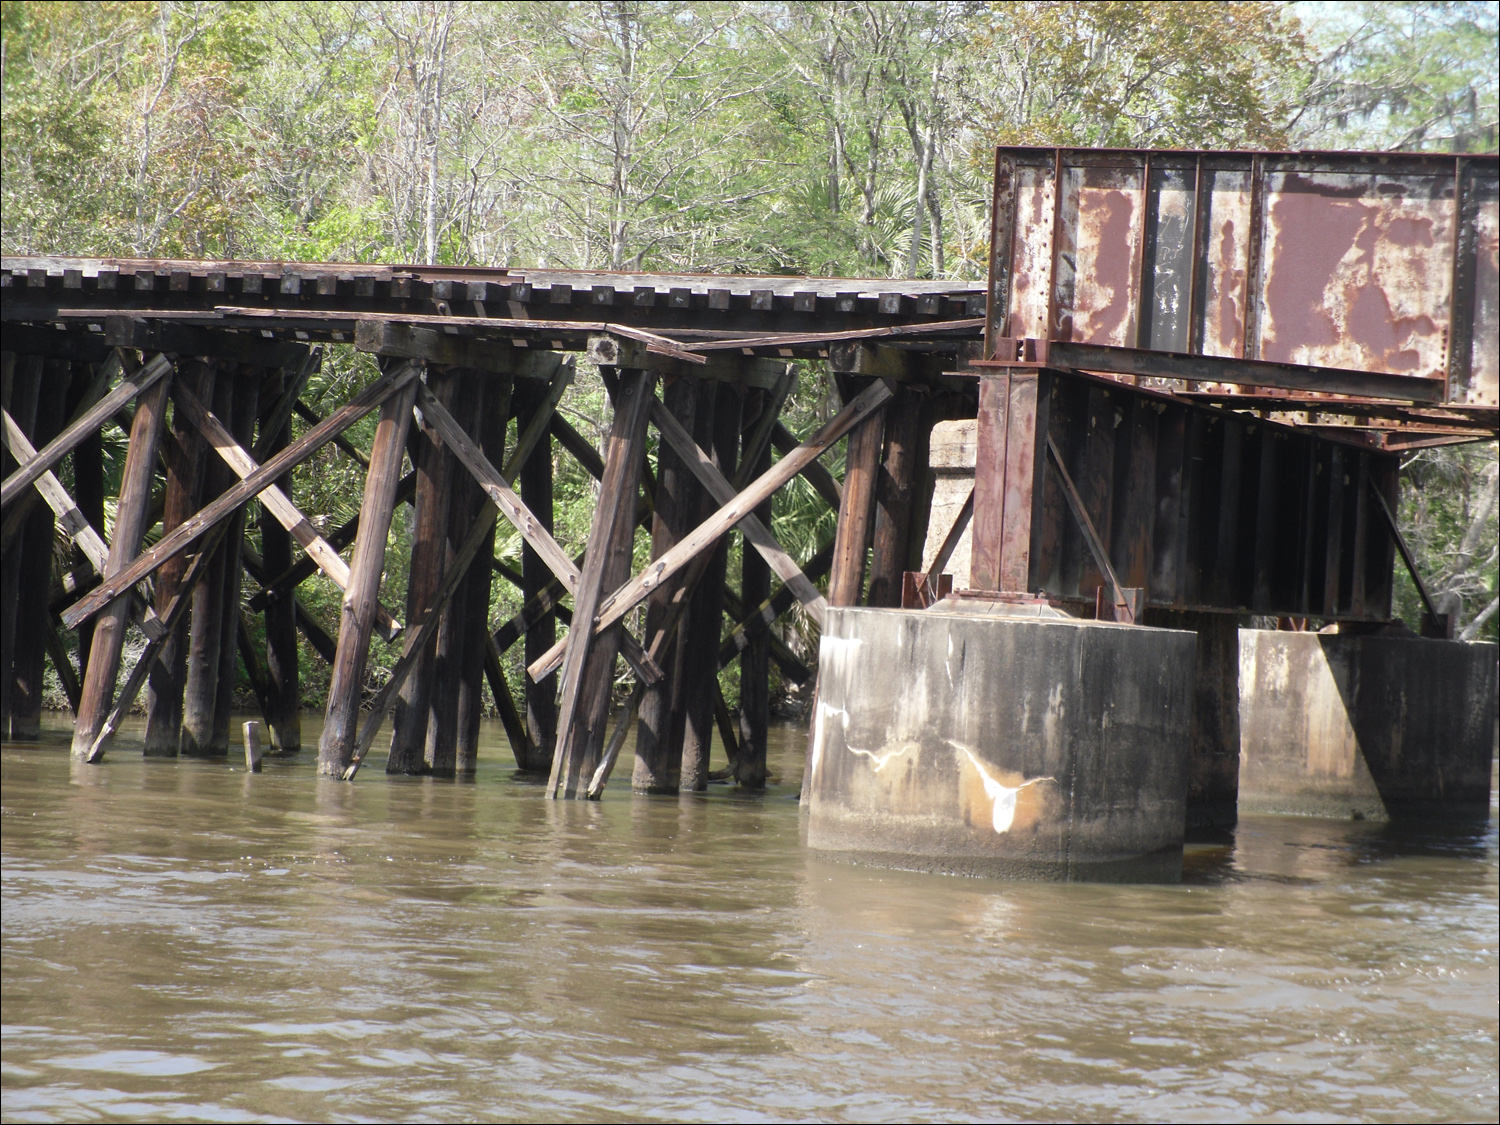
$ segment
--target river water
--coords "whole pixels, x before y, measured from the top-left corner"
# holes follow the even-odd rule
[[[775,731],[772,789],[764,796],[631,797],[628,754],[602,803],[550,802],[512,772],[502,732],[488,729],[476,781],[388,780],[376,767],[351,784],[316,780],[313,753],[269,762],[258,776],[234,762],[149,762],[118,750],[103,767],[71,767],[63,728],[3,749],[3,1119],[17,1121],[109,1119],[924,1120],[1495,1120],[1497,1096],[1497,832],[1413,835],[1366,823],[1250,817],[1227,847],[1190,847],[1181,886],[1026,885],[862,869],[818,859],[803,849],[796,800],[803,732]]]

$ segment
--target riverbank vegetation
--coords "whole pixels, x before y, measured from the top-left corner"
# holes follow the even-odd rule
[[[167,257],[458,263],[501,266],[979,278],[984,270],[993,144],[1493,150],[1497,144],[1495,3],[1053,2],[684,2],[316,3],[7,0],[3,5],[3,144],[0,149],[0,240],[5,252]],[[1413,455],[1404,478],[1402,516],[1433,586],[1470,636],[1496,636],[1496,460],[1494,444]],[[361,473],[332,447],[297,481],[298,505],[335,523],[352,513]],[[829,518],[813,498],[792,488],[777,500],[776,533],[804,558],[832,533]],[[576,546],[586,537],[594,483],[559,458],[559,539]],[[366,357],[332,347],[309,393],[340,399],[374,372]],[[806,430],[836,402],[826,376],[809,364],[801,370],[788,424]],[[582,369],[572,422],[598,437],[607,412],[602,387]],[[335,590],[316,577],[303,588],[325,622],[337,620]],[[303,669],[309,704],[318,704],[324,669],[313,659]],[[1414,622],[1417,596],[1402,574],[1398,610]],[[392,533],[393,559],[404,560],[410,529],[398,518]],[[514,592],[497,582],[495,615],[513,610]],[[371,653],[377,678],[395,653]]]

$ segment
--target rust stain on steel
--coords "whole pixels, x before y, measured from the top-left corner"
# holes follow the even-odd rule
[[[1056,188],[1050,168],[1019,166],[1016,171],[1015,207],[1018,218],[1012,252],[1012,280],[1007,334],[1013,337],[1047,338],[1048,334],[1047,313],[1052,274],[1052,235]]]
[[[1493,193],[1479,207],[1474,222],[1476,252],[1472,322],[1473,351],[1468,385],[1457,389],[1456,400],[1473,405],[1500,406],[1500,349],[1495,348],[1494,343],[1500,335],[1500,208]]]
[[[1442,377],[1446,358],[1447,307],[1451,306],[1451,273],[1454,208],[1451,181],[1433,177],[1294,173],[1271,175],[1267,187],[1269,202],[1262,358],[1275,361],[1434,377]],[[1444,318],[1441,324],[1431,315],[1440,309]]]
[[[1142,199],[1142,171],[1086,168],[1066,170],[1065,208],[1054,284],[1057,294],[1056,339],[1111,346],[1131,346],[1139,296],[1134,270],[1141,235],[1135,212]]]

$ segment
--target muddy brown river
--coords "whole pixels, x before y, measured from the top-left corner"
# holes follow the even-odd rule
[[[639,1120],[1496,1120],[1499,979],[1496,828],[1412,834],[1369,823],[1263,818],[1243,820],[1231,847],[1190,847],[1181,886],[1014,884],[863,869],[817,859],[801,846],[797,796],[803,732],[775,731],[772,789],[764,796],[632,797],[627,759],[599,804],[546,802],[538,784],[515,779],[499,726],[488,730],[476,781],[387,780],[376,766],[352,784],[317,780],[313,752],[248,775],[239,762],[150,762],[120,751],[103,767],[70,766],[65,729],[3,748],[3,1105],[4,1120]]]

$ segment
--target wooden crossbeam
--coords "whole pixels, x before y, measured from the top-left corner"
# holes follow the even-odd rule
[[[657,586],[688,564],[695,556],[716,544],[719,539],[813,460],[827,452],[837,440],[892,397],[892,390],[883,382],[876,382],[854,399],[836,417],[763,474],[638,575],[629,580],[601,603],[594,629],[599,633],[624,617]],[[534,679],[542,679],[561,664],[562,648],[560,644],[527,669]]]
[[[103,576],[110,549],[85,517],[54,473],[45,469],[31,483],[56,515],[59,526],[78,547],[97,573]],[[24,466],[37,455],[23,432],[8,412],[0,408],[0,414],[3,418],[3,435],[5,443],[17,461]],[[133,601],[143,630],[149,639],[155,639],[162,634],[162,623],[146,598],[137,591],[133,593]]]
[[[149,575],[271,483],[313,455],[336,435],[342,433],[418,376],[418,364],[405,364],[378,380],[314,428],[265,463],[249,477],[229,489],[165,537],[62,614],[64,624],[75,629],[125,589]]]
[[[0,485],[0,508],[7,506],[44,472],[97,430],[123,407],[170,372],[173,366],[165,356],[158,355],[140,369],[125,376],[118,387],[100,400]],[[117,353],[108,363],[111,368],[118,367],[121,362]]]
[[[827,606],[826,601],[792,558],[782,548],[752,509],[740,521],[738,526],[744,536],[801,602],[808,613],[821,628]],[[713,498],[723,505],[733,505],[738,493],[709,457],[659,399],[652,403],[652,419],[661,434]]]
[[[582,573],[579,569],[530,511],[450,413],[423,387],[419,388],[419,401],[424,421],[432,425],[485,492],[491,501],[543,560],[571,594],[577,595]],[[650,682],[656,682],[663,674],[635,639],[626,634],[622,641],[622,651],[637,673]]]
[[[344,592],[349,583],[349,568],[334,547],[322,537],[278,485],[273,483],[257,495],[261,504],[292,536],[321,570]],[[173,398],[233,472],[243,481],[257,472],[261,465],[237,442],[218,419],[180,380],[173,389]],[[385,607],[376,604],[376,630],[387,643],[400,634],[402,627]]]

